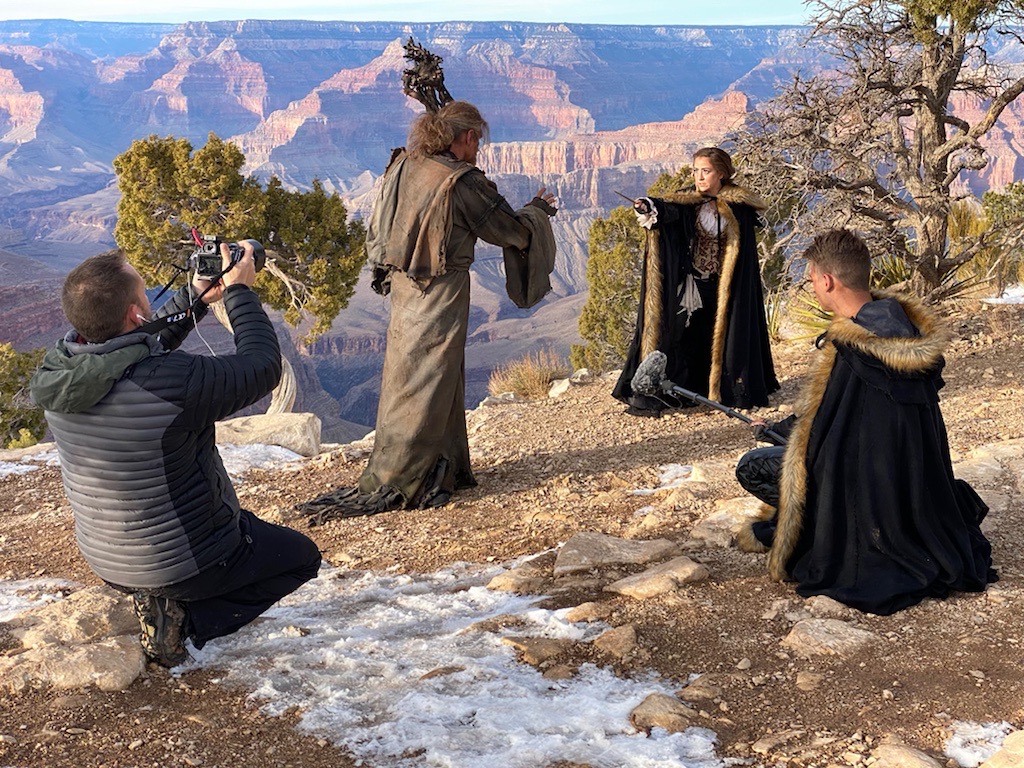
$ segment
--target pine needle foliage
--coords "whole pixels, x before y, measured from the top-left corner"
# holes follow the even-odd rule
[[[27,352],[17,352],[10,343],[2,343],[0,347],[0,447],[7,448],[27,447],[41,440],[46,431],[43,410],[32,403],[28,393],[29,380],[42,360],[45,350],[41,349]]]
[[[286,320],[296,326],[303,318],[312,320],[305,339],[308,343],[326,331],[353,294],[359,271],[365,261],[364,229],[360,221],[349,221],[344,202],[315,179],[308,191],[287,190],[278,178],[272,176],[264,187],[257,178],[241,174],[246,158],[237,146],[210,133],[206,145],[196,151],[186,138],[152,136],[136,141],[113,161],[121,192],[114,238],[150,286],[164,284],[174,273],[172,265],[181,264],[190,251],[190,228],[228,241],[257,238],[267,249],[267,268],[258,274],[257,285],[264,303],[283,312]]]

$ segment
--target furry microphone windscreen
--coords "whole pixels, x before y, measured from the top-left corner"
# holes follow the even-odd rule
[[[659,350],[649,354],[640,364],[631,380],[631,388],[636,393],[649,396],[657,393],[665,376],[667,365],[667,355]]]

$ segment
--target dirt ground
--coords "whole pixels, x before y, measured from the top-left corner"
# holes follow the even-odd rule
[[[704,673],[710,692],[697,706],[706,725],[719,735],[721,756],[750,759],[749,765],[817,766],[861,764],[879,740],[892,737],[941,758],[950,720],[1003,721],[1024,728],[1024,583],[1024,479],[1006,473],[1003,490],[1012,500],[992,529],[994,559],[1002,579],[985,594],[958,595],[883,618],[853,613],[854,623],[885,638],[884,647],[862,657],[800,659],[778,645],[803,602],[789,586],[768,579],[763,557],[715,547],[690,548],[689,555],[708,566],[712,577],[666,598],[640,602],[600,592],[559,597],[562,605],[594,599],[610,605],[609,625],[634,624],[642,651],[615,669],[624,676],[654,670],[683,687],[691,673]],[[754,445],[749,428],[710,409],[692,409],[658,419],[630,418],[610,395],[610,382],[596,380],[555,399],[480,408],[469,420],[478,485],[439,510],[395,512],[308,529],[329,562],[343,568],[429,572],[456,562],[501,562],[554,547],[579,531],[687,542],[692,525],[714,510],[716,502],[743,494],[729,471],[691,488],[685,504],[661,511],[657,524],[637,533],[635,511],[645,503],[626,491],[658,485],[658,466],[667,463],[729,465]],[[238,692],[217,683],[213,672],[191,672],[178,679],[152,666],[144,677],[122,693],[36,691],[0,697],[0,766],[298,766],[320,768],[355,765],[345,750],[294,730],[295,715],[265,718]],[[983,444],[1024,437],[1024,403],[1021,394],[1024,313],[1020,307],[988,307],[967,303],[945,308],[957,336],[948,354],[943,405],[954,461]],[[0,479],[0,578],[60,577],[97,584],[75,548],[71,513],[56,469]],[[354,481],[364,464],[335,452],[310,461],[298,472],[253,471],[238,491],[243,504],[272,520],[290,519],[292,504]],[[783,388],[758,415],[777,419],[794,400],[811,352],[806,340],[785,342],[774,350]],[[778,741],[766,754],[753,753],[755,741]]]

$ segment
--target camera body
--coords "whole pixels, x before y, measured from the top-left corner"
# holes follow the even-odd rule
[[[222,260],[220,246],[224,241],[215,236],[203,235],[199,244],[188,258],[188,267],[200,279],[212,280],[218,278],[223,272]],[[253,256],[256,272],[261,271],[265,263],[265,251],[261,243],[253,239],[249,239],[234,243],[229,243],[228,246],[232,265],[236,263],[243,257],[242,243],[250,243],[253,247]]]

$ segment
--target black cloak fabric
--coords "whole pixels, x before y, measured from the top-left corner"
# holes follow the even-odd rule
[[[775,579],[793,579],[801,596],[825,595],[865,612],[887,615],[931,597],[945,597],[952,591],[981,591],[997,576],[991,568],[991,546],[978,526],[988,509],[968,483],[954,479],[944,422],[939,407],[943,353],[950,339],[931,312],[913,298],[894,296],[920,334],[912,337],[880,337],[848,318],[835,319],[824,338],[819,361],[797,403],[795,424],[782,462],[779,508],[767,566]],[[756,550],[755,523],[740,533],[740,547]]]
[[[686,311],[680,313],[680,299],[687,275],[693,270],[692,259],[696,245],[698,204],[708,199],[695,192],[684,192],[653,201],[659,217],[654,229],[648,232],[636,329],[621,375],[613,391],[613,396],[635,408],[657,412],[671,406],[667,402],[632,392],[631,381],[641,361],[653,351],[663,351],[667,357],[666,377],[676,384],[733,407],[746,408],[769,405],[768,395],[778,389],[769,343],[755,237],[758,213],[765,205],[758,197],[740,186],[723,186],[715,202],[723,222],[728,222],[723,231],[719,276],[697,283],[704,306],[692,314],[688,328]]]

